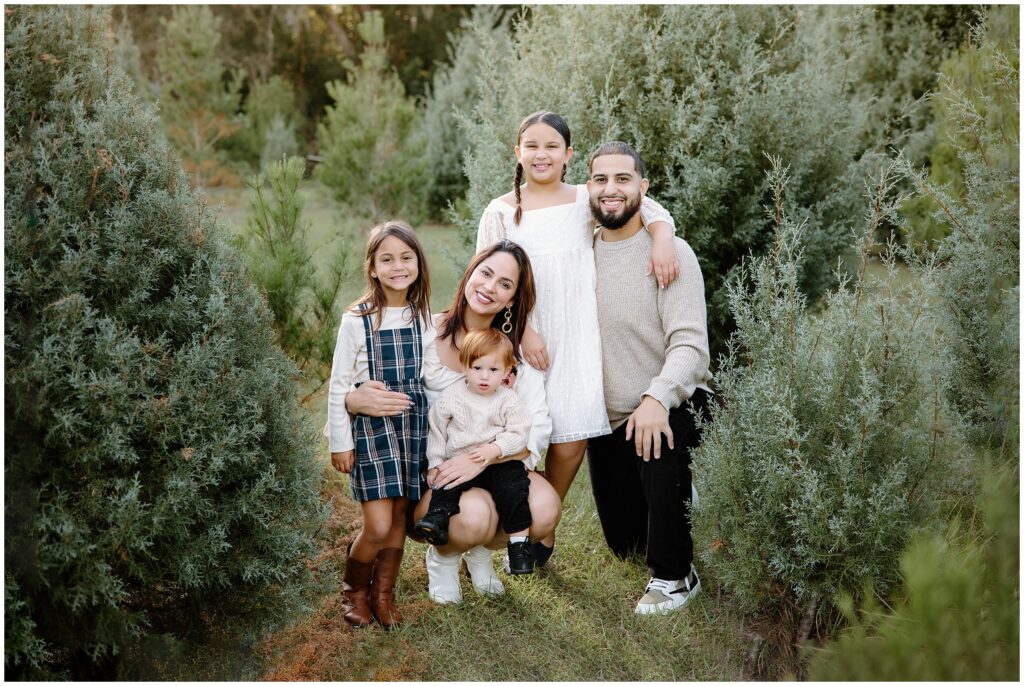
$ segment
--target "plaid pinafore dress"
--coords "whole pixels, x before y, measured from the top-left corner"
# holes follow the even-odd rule
[[[428,428],[428,405],[421,378],[422,356],[421,317],[415,317],[412,326],[374,331],[370,316],[363,316],[370,379],[386,382],[388,390],[405,393],[412,399],[412,406],[399,415],[388,417],[355,416],[353,424],[355,462],[349,478],[353,499],[360,502],[395,497],[406,497],[414,501],[420,498],[425,486],[426,457],[425,453]]]

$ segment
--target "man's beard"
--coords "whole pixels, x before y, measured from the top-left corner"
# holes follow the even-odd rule
[[[606,214],[602,209],[600,205],[600,198],[596,199],[591,196],[590,203],[590,208],[594,218],[599,225],[605,228],[613,230],[619,229],[626,225],[639,210],[641,198],[637,195],[632,197],[625,197],[624,203],[620,212],[613,215]]]

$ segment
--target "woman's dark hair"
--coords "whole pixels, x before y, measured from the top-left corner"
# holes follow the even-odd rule
[[[526,129],[538,123],[543,123],[555,129],[565,141],[566,148],[571,147],[571,134],[568,126],[564,118],[557,114],[547,111],[537,111],[526,117],[519,126],[516,145],[520,145],[522,136]],[[516,211],[514,217],[514,223],[518,225],[522,216],[521,197],[520,187],[524,171],[522,165],[517,161],[514,177],[514,193],[516,201]],[[566,167],[564,164],[560,178],[564,181],[566,174]]]
[[[470,278],[483,261],[500,252],[508,253],[516,260],[520,272],[516,291],[511,304],[512,314],[511,319],[512,331],[506,334],[512,343],[517,360],[520,360],[520,347],[528,317],[536,303],[536,295],[535,284],[529,259],[522,247],[504,238],[475,256],[465,270],[457,288],[452,304],[444,311],[445,317],[438,331],[438,338],[443,339],[451,338],[453,346],[458,349],[456,334],[464,329],[465,321],[465,312],[468,305],[465,295],[465,289]],[[490,327],[500,331],[505,322],[505,309],[495,314]]]
[[[408,223],[393,220],[376,225],[371,229],[365,252],[364,273],[368,286],[360,298],[349,309],[355,312],[358,305],[365,303],[371,306],[365,311],[359,313],[364,316],[375,315],[374,329],[378,329],[382,323],[383,310],[386,306],[386,297],[378,280],[371,275],[374,265],[375,256],[382,242],[390,236],[396,237],[410,248],[415,254],[417,259],[418,277],[408,288],[407,298],[411,312],[411,320],[420,317],[426,326],[432,326],[429,305],[430,290],[428,270],[423,248],[415,232]]]

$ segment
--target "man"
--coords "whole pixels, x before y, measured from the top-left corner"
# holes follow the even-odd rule
[[[700,591],[700,581],[692,565],[692,544],[688,514],[691,491],[690,452],[700,441],[692,411],[707,414],[710,374],[703,278],[693,250],[680,238],[673,239],[681,275],[670,285],[660,290],[654,275],[646,275],[651,242],[637,209],[648,187],[643,160],[629,144],[614,142],[602,145],[591,155],[588,185],[591,209],[600,229],[595,241],[598,313],[602,344],[605,403],[613,433],[588,440],[588,462],[597,510],[608,546],[621,558],[633,552],[645,553],[651,578],[635,610],[639,614],[656,614],[680,609]]]

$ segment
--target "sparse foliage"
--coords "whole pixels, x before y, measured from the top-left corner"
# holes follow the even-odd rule
[[[400,215],[414,224],[424,217],[427,188],[423,156],[424,144],[418,125],[420,114],[413,100],[405,95],[404,88],[388,63],[383,31],[383,20],[378,13],[369,12],[360,25],[360,32],[366,44],[359,66],[351,65],[347,82],[331,81],[326,87],[335,104],[328,106],[318,129],[321,161],[315,172],[319,179],[333,191],[338,200],[378,222]]]
[[[327,267],[327,278],[321,278],[313,261],[314,249],[308,245],[308,223],[302,217],[303,201],[299,191],[305,165],[301,157],[269,163],[265,175],[260,175],[250,184],[254,194],[250,205],[247,226],[238,239],[248,259],[250,273],[266,294],[272,315],[278,343],[297,363],[305,378],[305,402],[329,379],[339,319],[337,301],[343,281],[353,270],[353,247],[351,237],[344,234],[334,237],[334,254]]]

